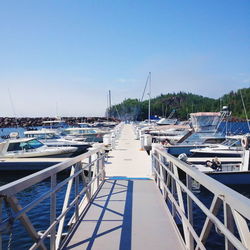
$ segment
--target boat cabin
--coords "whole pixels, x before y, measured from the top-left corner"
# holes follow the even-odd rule
[[[33,138],[31,139],[25,138],[21,138],[23,139],[15,139],[7,140],[1,143],[0,144],[0,154],[10,153],[8,152],[14,153],[20,151],[22,151],[33,150],[44,146],[45,145],[38,140]]]
[[[60,139],[60,135],[59,137],[57,130],[47,129],[40,129],[42,130],[37,130],[25,131],[24,134],[26,138],[37,138],[39,140],[56,139]]]

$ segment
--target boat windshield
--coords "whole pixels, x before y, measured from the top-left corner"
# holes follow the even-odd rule
[[[37,138],[39,140],[54,139],[60,139],[60,136],[57,135],[53,133],[42,133],[40,134],[29,134],[25,136],[27,137],[31,137],[29,138],[33,137],[31,138]]]
[[[237,139],[228,139],[226,140],[222,143],[221,144],[225,146],[234,147],[241,147],[241,141]]]
[[[13,151],[19,151],[24,149],[26,150],[39,148],[43,146],[45,144],[43,144],[39,141],[35,139],[32,140],[24,142],[16,142],[10,143],[7,150],[8,152]]]
[[[182,142],[183,146],[184,144],[191,145],[198,145],[206,143],[212,144],[221,143],[226,138],[220,133],[202,133],[198,132],[200,133],[194,133],[190,136],[184,141]]]
[[[79,135],[83,134],[81,135],[90,134],[96,134],[96,131],[92,129],[87,129],[89,130],[65,130],[63,134],[68,135],[78,135],[79,133]]]

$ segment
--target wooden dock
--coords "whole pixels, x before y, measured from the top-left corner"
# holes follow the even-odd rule
[[[154,181],[150,179],[151,175],[151,159],[145,151],[140,151],[140,142],[134,139],[134,134],[131,125],[125,125],[115,150],[110,153],[106,167],[106,173],[109,178],[105,182],[91,203],[89,208],[79,221],[78,225],[66,244],[62,249],[148,249],[185,249],[183,242],[175,225],[172,217],[161,194]]]

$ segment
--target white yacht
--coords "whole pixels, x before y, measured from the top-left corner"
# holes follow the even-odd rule
[[[161,126],[160,129],[157,127],[155,127],[155,129],[150,130],[149,133],[152,137],[154,141],[158,142],[167,142],[173,145],[174,144],[175,144],[179,141],[185,136],[193,130],[189,127],[191,126],[181,125],[167,125],[165,126]]]
[[[190,150],[197,148],[203,148],[208,146],[212,144],[217,144],[223,142],[225,139],[225,135],[218,131],[218,128],[220,123],[224,117],[223,113],[219,112],[200,112],[196,113],[191,113],[190,115],[192,127],[194,132],[187,137],[185,137],[175,145],[166,147],[167,151],[172,155],[177,156],[183,153],[189,156],[191,155]]]
[[[35,138],[37,139],[46,145],[50,147],[69,147],[69,146],[78,148],[74,155],[78,155],[78,154],[86,152],[87,150],[91,145],[91,143],[74,140],[74,138],[68,139],[61,137],[56,129],[48,129],[44,128],[40,130],[37,130],[25,131],[24,134],[26,138]]]
[[[48,147],[38,140],[34,138],[12,138],[0,143],[0,158],[20,158],[53,157],[69,157],[73,155],[77,149],[76,147]]]
[[[193,167],[226,185],[245,184],[250,185],[250,135],[248,134],[243,137],[241,141],[242,147],[242,153],[241,157],[237,157],[241,160],[233,162],[233,161],[229,160],[234,158],[214,157],[207,157],[203,163],[194,162],[192,158],[188,158],[186,154],[182,154],[178,156],[179,159],[191,165],[189,167]]]
[[[242,157],[243,151],[242,144],[241,146],[241,141],[243,137],[243,135],[237,135],[233,136],[228,136],[226,140],[220,144],[207,146],[209,147],[192,149],[189,151],[192,153],[191,157]]]
[[[106,128],[104,131],[104,129],[94,128],[80,127],[82,128],[76,127],[72,127],[74,128],[66,128],[62,133],[65,139],[71,139],[80,141],[93,142],[102,142],[103,140],[103,135],[110,133],[110,129]]]

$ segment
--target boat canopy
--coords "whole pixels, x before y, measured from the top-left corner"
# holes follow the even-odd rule
[[[221,119],[221,113],[219,112],[199,112],[197,113],[192,113],[190,114],[192,126],[194,128],[195,132],[216,132],[217,127]]]

